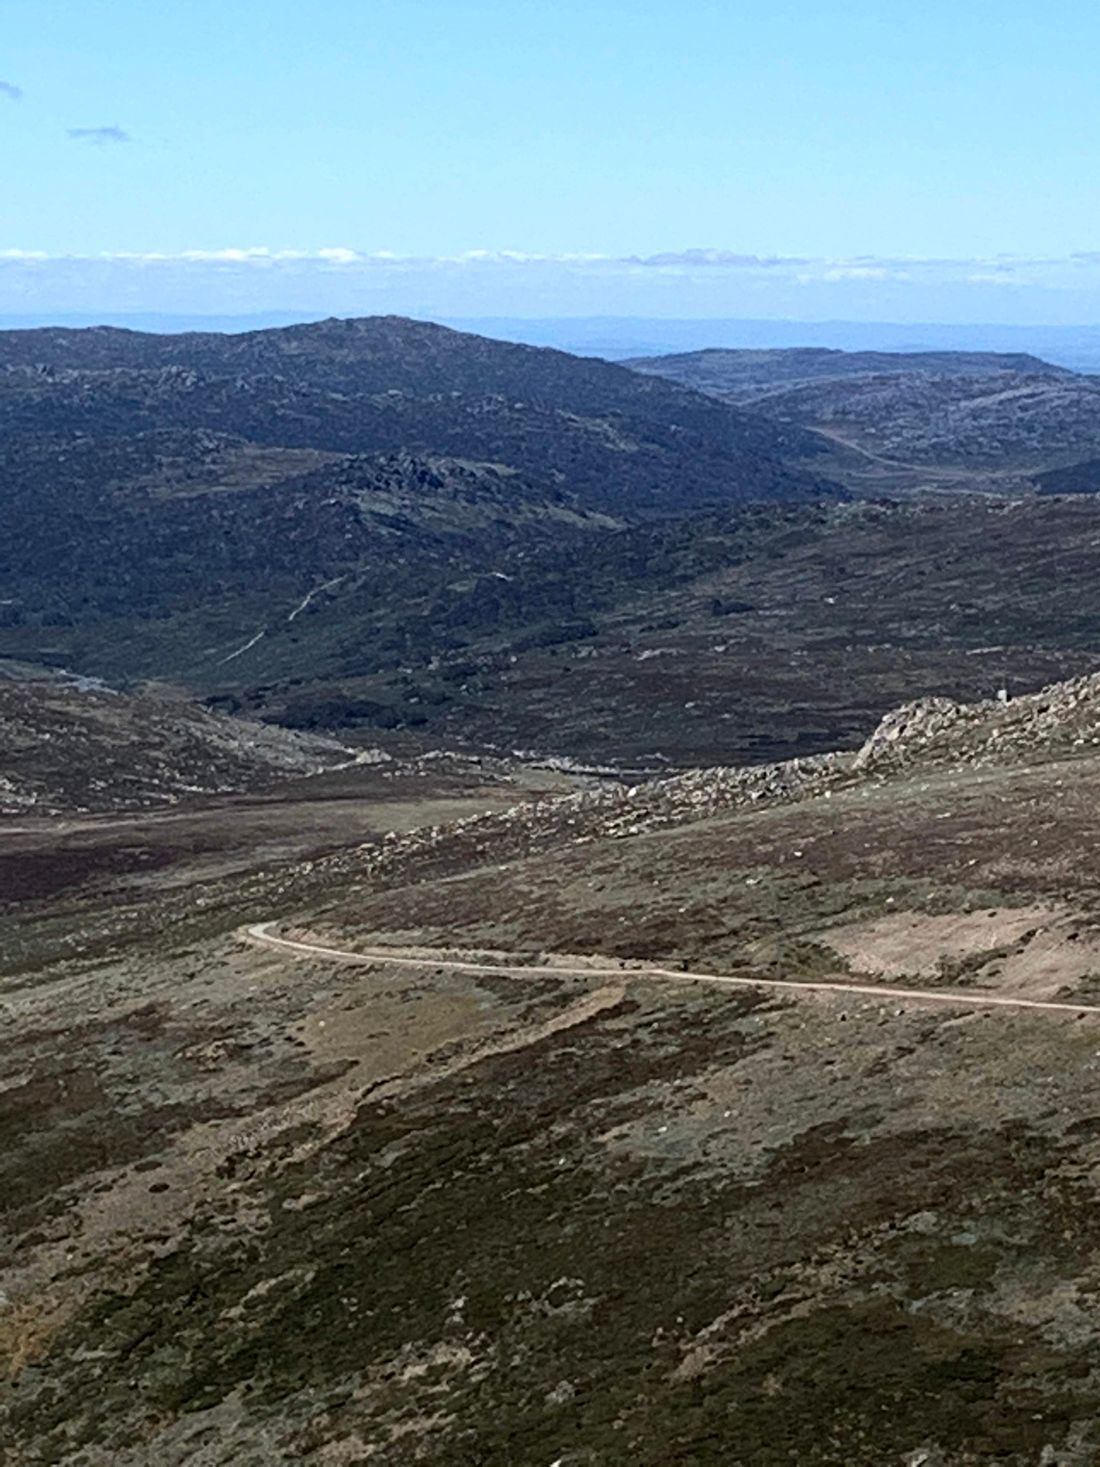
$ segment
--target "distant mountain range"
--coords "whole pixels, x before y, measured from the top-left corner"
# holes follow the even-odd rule
[[[613,360],[729,347],[759,349],[819,347],[850,352],[874,351],[892,353],[957,351],[1028,354],[1079,372],[1100,372],[1100,325],[1049,326],[990,323],[895,322],[735,318],[657,318],[622,316],[560,316],[539,318],[515,317],[440,318],[445,324],[463,332]],[[318,313],[301,310],[232,315],[190,315],[149,312],[56,315],[0,315],[0,329],[26,329],[48,326],[84,328],[107,324],[143,332],[203,332],[240,333],[317,321]]]
[[[1074,374],[1027,353],[940,351],[906,352],[857,351],[805,347],[767,350],[715,348],[651,358],[631,358],[624,365],[719,396],[756,396],[772,387],[793,387],[825,381],[845,381],[858,377],[934,375],[955,379],[968,377],[995,378],[1006,372],[1067,378]]]
[[[816,349],[766,350],[712,350],[633,360],[634,370],[656,375],[766,416],[781,426],[809,428],[826,437],[863,479],[884,469],[929,468],[1032,475],[1100,454],[1100,379],[1074,373],[1026,354],[958,352],[843,352]],[[827,470],[852,483],[839,458]],[[856,467],[851,453],[865,460]]]
[[[208,333],[158,337],[112,329],[0,332],[0,422],[16,437],[83,435],[114,438],[172,427],[237,435],[259,443],[346,453],[426,452],[503,465],[537,475],[548,486],[576,494],[583,508],[613,509],[628,516],[764,498],[814,498],[834,492],[829,485],[787,465],[791,455],[812,455],[818,446],[810,435],[786,428],[604,362],[454,333],[443,327],[395,318],[367,318],[227,336]]]
[[[1081,589],[1072,574],[1052,594],[1033,555],[1093,574],[1074,538],[1092,532],[1090,504],[1067,509],[1043,475],[1100,459],[1098,383],[1025,355],[712,351],[619,365],[385,316],[239,333],[144,334],[115,328],[0,331],[0,657],[97,675],[125,688],[146,679],[173,680],[224,710],[370,742],[383,735],[639,764],[761,758],[858,741],[883,709],[929,689],[965,698],[971,679],[1030,683],[1087,670],[1095,641],[1092,620],[1070,610]],[[1033,498],[1026,517],[1002,518],[971,491]],[[851,497],[911,500],[866,510]]]

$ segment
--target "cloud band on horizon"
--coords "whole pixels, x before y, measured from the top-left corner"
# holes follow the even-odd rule
[[[980,256],[949,258],[777,255],[699,248],[629,256],[579,251],[537,253],[505,249],[476,249],[450,255],[414,255],[342,245],[288,249],[255,244],[217,248],[61,253],[16,246],[0,249],[0,310],[116,311],[241,312],[290,308],[340,315],[385,311],[438,317],[601,315],[704,317],[717,316],[906,320],[1100,321],[1100,252],[1083,250],[1062,256]]]
[[[252,245],[156,251],[53,252],[12,246],[0,249],[0,261],[40,261],[132,264],[222,264],[265,267],[270,265],[312,263],[327,267],[399,268],[564,266],[574,269],[675,272],[694,271],[741,273],[762,271],[794,274],[798,279],[911,279],[918,274],[950,275],[962,272],[983,272],[982,278],[1010,280],[1038,272],[1069,271],[1100,271],[1100,251],[1077,251],[1061,256],[1022,256],[922,257],[860,255],[847,257],[766,256],[713,249],[691,249],[644,255],[620,255],[592,252],[532,252],[478,248],[448,255],[411,255],[383,249],[367,250],[342,245],[305,249]],[[92,141],[129,141],[128,135],[117,127],[68,129],[70,137]]]

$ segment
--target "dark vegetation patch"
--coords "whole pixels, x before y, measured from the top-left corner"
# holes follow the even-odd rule
[[[1100,492],[1100,459],[1094,458],[1082,462],[1049,470],[1035,475],[1035,484],[1041,494],[1092,493]]]
[[[219,1105],[197,1108],[177,1105],[134,1105],[105,1086],[95,1067],[61,1065],[4,1092],[0,1100],[0,1217],[14,1234],[45,1221],[67,1205],[62,1190],[81,1177],[133,1161],[198,1119],[211,1119],[225,1113]]]
[[[144,845],[107,848],[93,846],[42,850],[26,850],[10,854],[0,852],[0,905],[49,900],[73,888],[81,887],[91,882],[102,884],[114,877],[163,869],[173,864],[173,855],[168,851]]]

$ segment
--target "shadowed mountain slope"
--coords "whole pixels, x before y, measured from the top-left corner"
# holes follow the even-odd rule
[[[1100,457],[1090,459],[1039,473],[1034,476],[1035,485],[1040,494],[1100,493]]]
[[[476,575],[440,577],[431,596],[406,602],[400,629],[370,599],[371,587],[348,581],[292,626],[272,627],[269,636],[220,672],[248,710],[297,721],[320,693],[362,710],[362,720],[407,721],[442,743],[466,740],[606,763],[663,764],[756,761],[859,744],[887,709],[925,693],[966,700],[1008,684],[1014,694],[1093,669],[1100,663],[1100,618],[1082,591],[1100,572],[1100,512],[1094,499],[1035,500],[1021,504],[961,497],[908,504],[765,508],[651,524],[529,553],[518,574],[501,560]],[[296,632],[310,640],[314,683],[294,679]]]
[[[813,456],[818,440],[689,391],[602,362],[493,341],[399,318],[372,318],[240,335],[155,336],[108,329],[11,332],[0,335],[0,654],[111,675],[112,680],[183,676],[204,690],[259,664],[236,659],[280,628],[291,655],[278,663],[292,679],[315,675],[317,658],[343,673],[390,663],[439,648],[431,609],[441,595],[469,601],[462,586],[485,583],[489,602],[515,574],[500,562],[605,536],[632,524],[743,503],[844,497],[836,485],[789,461]],[[310,623],[338,587],[349,620],[319,649],[311,645]],[[448,622],[441,641],[449,647],[462,632]]]
[[[813,436],[730,408],[700,395],[595,359],[504,343],[402,318],[365,318],[229,336],[213,334],[159,336],[107,329],[0,332],[0,418],[8,432],[130,434],[171,426],[231,433],[263,443],[351,452],[438,452],[510,465],[550,477],[603,509],[614,503],[624,513],[670,513],[701,503],[818,496],[836,490],[820,479],[784,465],[789,456],[809,457],[820,447]]]
[[[1003,486],[1006,455],[1024,471],[1048,443],[1075,443],[1055,428],[1058,403],[1082,444],[1097,428],[1092,380],[985,354],[919,358],[921,369],[767,389],[763,406],[794,402],[823,432],[785,424],[627,369],[388,317],[235,335],[156,336],[107,329],[0,334],[0,655],[104,676],[117,685],[173,678],[228,710],[372,740],[382,728],[443,742],[648,766],[762,758],[859,743],[886,709],[924,692],[961,698],[1009,680],[1018,690],[1092,669],[1100,644],[1082,590],[1095,576],[1091,512],[1046,497],[1024,510],[926,496],[909,507],[848,506],[813,466],[844,453],[883,474],[886,425],[910,458],[905,482],[959,488]]]

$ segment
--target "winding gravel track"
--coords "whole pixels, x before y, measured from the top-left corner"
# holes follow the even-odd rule
[[[737,977],[668,969],[656,966],[625,967],[513,964],[451,958],[444,950],[437,953],[387,947],[350,951],[279,936],[272,932],[273,922],[250,925],[246,936],[259,944],[297,956],[362,965],[385,964],[424,969],[445,968],[456,971],[475,973],[493,972],[528,978],[533,973],[595,979],[657,979],[743,989],[769,989],[793,994],[811,992],[837,994],[913,1003],[929,1003],[956,1008],[1030,1010],[1071,1015],[1100,1014],[1100,1005],[943,989],[926,989],[833,980],[792,980]]]

